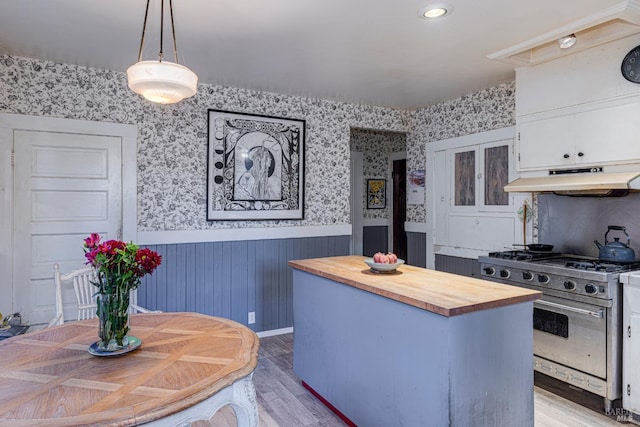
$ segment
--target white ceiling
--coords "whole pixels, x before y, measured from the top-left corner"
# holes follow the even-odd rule
[[[415,109],[448,100],[514,79],[513,65],[488,59],[487,55],[569,25],[577,20],[618,4],[622,0],[444,0],[455,7],[451,15],[436,21],[419,19],[416,12],[432,0],[173,0],[180,63],[189,67],[199,76],[200,82],[287,94],[398,108]],[[3,0],[0,10],[0,53],[121,71],[136,62],[146,0]],[[159,0],[152,0],[143,59],[157,59],[159,39]],[[172,45],[165,25],[165,59],[173,60]]]

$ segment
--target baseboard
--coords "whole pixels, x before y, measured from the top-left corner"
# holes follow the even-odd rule
[[[427,224],[425,223],[411,222],[405,222],[405,231],[407,232],[420,233],[427,233]]]
[[[256,333],[259,338],[261,338],[279,335],[291,333],[293,333],[293,327],[289,327],[287,328],[283,328],[264,331],[258,332]]]
[[[305,382],[301,380],[301,384],[323,404],[329,409],[337,415],[347,426],[352,427],[356,427],[358,426],[354,423],[347,417],[341,411],[335,407],[327,400],[315,390]]]

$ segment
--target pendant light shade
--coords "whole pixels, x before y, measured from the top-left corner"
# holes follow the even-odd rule
[[[178,63],[178,59],[173,15],[172,0],[169,1],[174,48],[175,62],[163,61],[163,50],[162,46],[164,13],[164,0],[161,1],[160,44],[160,49],[157,60],[141,61],[150,0],[147,0],[147,4],[138,58],[138,62],[127,69],[128,86],[132,90],[152,102],[167,104],[178,102],[195,94],[197,90],[197,75],[188,68]]]
[[[152,102],[167,104],[178,102],[184,99],[196,95],[198,76],[185,66],[172,62],[152,60],[138,62],[127,69],[128,85],[131,90]]]

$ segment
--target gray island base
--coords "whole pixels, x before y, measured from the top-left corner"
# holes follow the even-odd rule
[[[496,295],[494,283],[403,265],[395,275],[374,275],[367,272],[361,257],[336,257],[322,259],[293,261],[294,356],[294,371],[299,378],[356,425],[369,427],[412,426],[533,426],[533,337],[532,320],[533,300],[539,298],[539,293],[524,290],[521,296]],[[451,303],[449,294],[486,284],[491,295],[477,297],[475,288],[472,296],[458,295],[467,304]],[[429,300],[439,295],[450,304],[442,307]],[[436,309],[432,311],[419,307],[422,302]],[[450,315],[435,313],[441,309]]]

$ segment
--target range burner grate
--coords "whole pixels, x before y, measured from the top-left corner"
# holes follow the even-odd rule
[[[492,258],[507,259],[519,261],[530,261],[535,260],[546,259],[556,257],[560,255],[560,252],[541,251],[519,250],[509,250],[511,251],[491,252],[487,255]]]
[[[590,271],[603,272],[618,272],[634,270],[640,269],[640,263],[613,263],[597,261],[570,261],[565,263],[565,267],[573,269]]]

